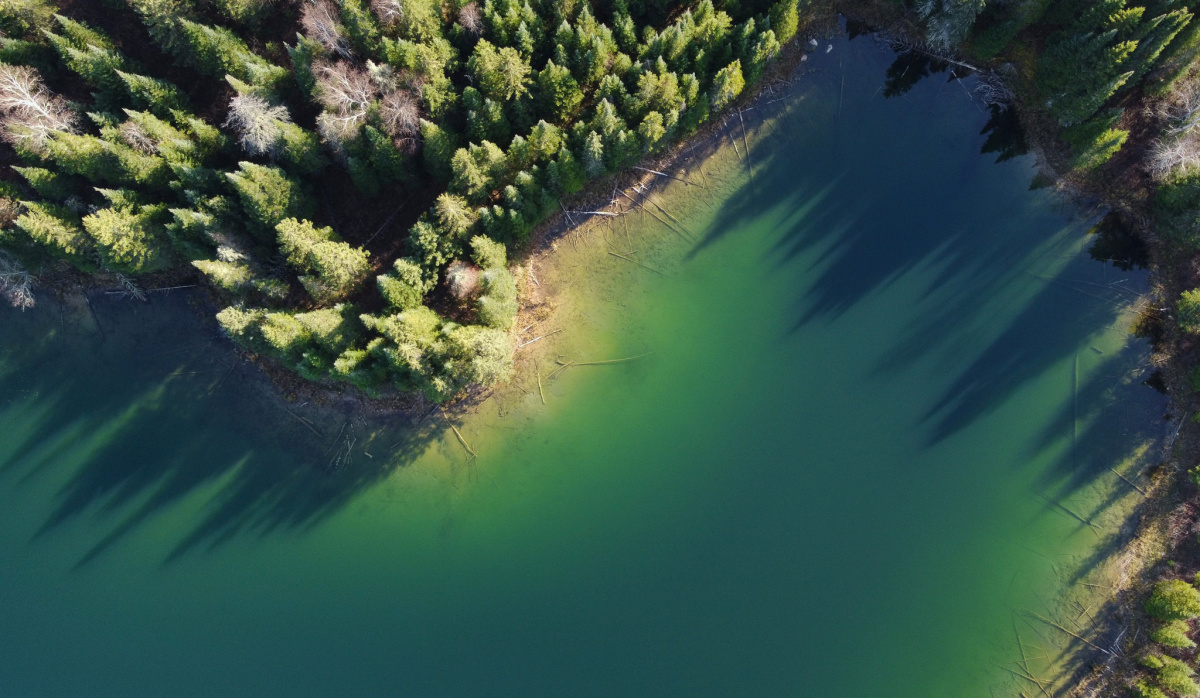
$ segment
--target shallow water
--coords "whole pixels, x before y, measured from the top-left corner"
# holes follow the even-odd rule
[[[401,420],[348,420],[333,408],[311,434],[191,311],[189,295],[154,294],[149,304],[98,294],[87,308],[0,312],[0,696],[591,695],[983,696],[1006,682],[1017,649],[1013,627],[1041,649],[1035,671],[1051,672],[1068,640],[1027,622],[1021,610],[1076,618],[1064,599],[1091,573],[1132,498],[1109,467],[1135,478],[1147,459],[1126,458],[1162,430],[1163,398],[1145,386],[1149,348],[1128,335],[1132,303],[1146,276],[1091,260],[1089,222],[1046,191],[1029,191],[1033,160],[982,155],[990,114],[968,94],[974,83],[936,75],[897,97],[882,82],[893,55],[867,37],[818,50],[787,95],[731,122],[723,151],[687,175],[707,188],[677,186],[656,196],[699,240],[690,244],[644,215],[590,232],[541,261],[536,276],[559,310],[525,337],[562,327],[563,333],[524,349],[517,382],[459,422],[477,461],[445,430],[415,432]],[[573,367],[550,379],[561,360],[603,360],[649,353],[629,363]],[[631,253],[661,276],[605,252]]]

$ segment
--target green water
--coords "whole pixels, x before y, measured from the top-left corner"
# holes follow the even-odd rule
[[[459,429],[480,457],[470,463],[454,435],[396,418],[362,419],[335,405],[317,413],[316,435],[279,407],[259,374],[241,366],[184,294],[154,294],[149,303],[93,294],[92,311],[45,302],[33,312],[0,311],[0,690],[2,696],[981,696],[1011,680],[1015,627],[1040,648],[1036,671],[1049,672],[1069,639],[1013,619],[1024,610],[1091,621],[1063,605],[1080,577],[1099,573],[1098,552],[1120,526],[1131,496],[1109,468],[1134,476],[1143,461],[1124,458],[1164,427],[1162,398],[1145,386],[1149,348],[1128,336],[1131,303],[1145,276],[1091,260],[1087,221],[1051,193],[1029,190],[1033,160],[980,155],[988,113],[967,94],[974,84],[938,75],[889,100],[880,85],[893,56],[879,44],[862,37],[816,53],[786,98],[746,113],[747,131],[687,175],[709,186],[658,194],[702,242],[688,244],[649,217],[593,232],[538,263],[539,282],[560,308],[544,325],[564,332],[524,349],[518,382],[461,419]],[[571,368],[550,380],[554,356],[594,361],[647,353],[631,363]],[[605,253],[628,251],[662,276]],[[1092,519],[1091,530],[1045,499]],[[753,180],[739,150],[750,142]],[[350,457],[337,455],[351,433]]]

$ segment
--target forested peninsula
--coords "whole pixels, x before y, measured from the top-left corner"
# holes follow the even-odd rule
[[[493,386],[513,372],[514,321],[521,303],[515,261],[530,253],[532,234],[589,184],[666,153],[755,89],[776,60],[811,48],[794,40],[806,27],[827,26],[838,11],[865,21],[928,59],[886,76],[890,95],[952,64],[951,80],[973,70],[983,75],[980,92],[995,110],[1016,110],[1043,169],[1037,186],[1056,181],[1101,201],[1150,246],[1156,285],[1154,308],[1144,318],[1181,419],[1176,430],[1182,460],[1200,451],[1200,435],[1190,419],[1200,407],[1200,22],[1200,0],[563,0],[0,0],[0,279],[0,295],[15,307],[33,306],[38,286],[116,284],[138,297],[153,283],[201,283],[217,301],[219,326],[244,351],[316,384],[349,386],[371,397],[400,393],[445,403],[472,386]],[[1112,649],[1097,648],[1103,692],[1155,697],[1200,694],[1195,677],[1200,553],[1186,531],[1197,524],[1185,478],[1159,477],[1153,492],[1160,521],[1171,521],[1170,555],[1144,574],[1127,609],[1136,616],[1120,662]]]
[[[531,230],[592,179],[617,172],[687,136],[755,82],[798,28],[798,1],[735,3],[718,10],[710,0],[683,7],[664,2],[443,2],[436,0],[213,0],[98,0],[87,2],[0,1],[0,107],[8,167],[0,191],[0,251],[5,295],[16,305],[30,304],[32,279],[55,264],[115,278],[135,295],[146,275],[196,269],[225,305],[216,318],[234,342],[315,382],[347,382],[372,396],[393,387],[441,403],[470,385],[493,385],[511,372],[518,285],[507,267],[510,254],[525,248]]]

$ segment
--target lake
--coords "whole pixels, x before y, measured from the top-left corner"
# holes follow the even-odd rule
[[[979,101],[976,79],[935,71],[917,56],[900,57],[871,36],[823,41],[793,80],[729,119],[703,153],[687,154],[685,179],[652,196],[678,219],[675,231],[645,212],[596,225],[534,260],[535,294],[547,310],[521,337],[515,381],[455,420],[457,437],[443,415],[367,417],[344,405],[284,401],[259,371],[241,364],[193,291],[153,292],[145,303],[111,293],[60,306],[44,293],[36,310],[0,309],[0,692],[12,698],[176,696],[976,696],[1037,690],[1010,673],[1025,666],[1047,678],[1072,669],[1069,638],[1029,617],[1034,612],[1086,633],[1094,620],[1081,580],[1104,580],[1106,554],[1138,495],[1112,469],[1136,481],[1174,424],[1163,421],[1165,399],[1148,386],[1151,348],[1130,333],[1147,273],[1092,253],[1096,217],[1047,189],[1030,189],[1036,170],[1007,117]]]

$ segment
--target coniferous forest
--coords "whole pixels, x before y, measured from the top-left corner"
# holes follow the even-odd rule
[[[663,2],[624,3],[401,0],[214,0],[103,0],[55,5],[48,0],[6,0],[0,4],[0,100],[4,141],[16,155],[15,176],[4,182],[0,239],[11,297],[25,303],[19,274],[64,262],[81,271],[110,273],[134,290],[139,276],[194,267],[228,305],[216,318],[233,341],[314,381],[343,381],[372,394],[388,384],[441,402],[471,384],[491,385],[511,369],[517,289],[506,258],[570,194],[690,134],[754,82],[798,28],[797,0],[743,4],[719,10],[708,0],[684,8]],[[402,227],[387,219],[372,232],[360,225],[352,238],[338,221],[360,208],[423,210]]]
[[[348,383],[372,395],[389,385],[443,402],[471,384],[492,385],[511,370],[517,284],[507,266],[536,226],[559,210],[559,200],[687,137],[757,82],[806,15],[824,5],[803,0],[578,2],[411,0],[0,0],[0,127],[10,168],[0,182],[0,255],[6,296],[16,304],[30,303],[29,280],[62,265],[115,279],[137,294],[140,277],[195,271],[223,302],[216,320],[235,342],[314,381]],[[1190,249],[1200,240],[1199,91],[1191,86],[1200,47],[1199,3],[1158,0],[1135,5],[1125,0],[881,0],[865,4],[913,18],[931,52],[958,52],[1009,77],[1025,107],[1053,125],[1070,169],[1088,173],[1108,164],[1130,139],[1128,104],[1156,103],[1162,115],[1139,163],[1157,189],[1153,207],[1164,237]],[[1200,329],[1200,292],[1180,298],[1180,324]]]

